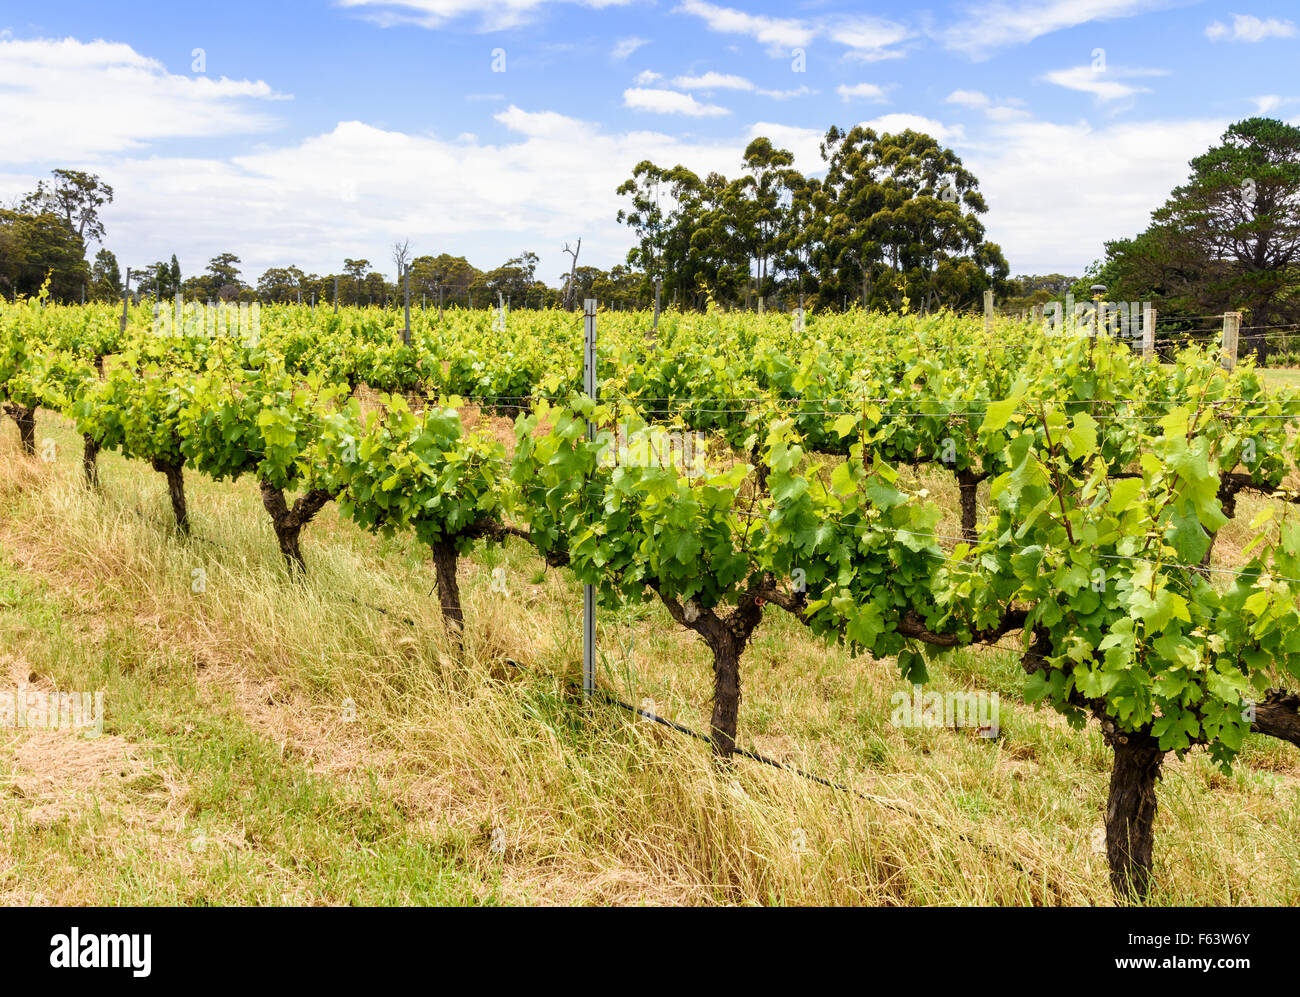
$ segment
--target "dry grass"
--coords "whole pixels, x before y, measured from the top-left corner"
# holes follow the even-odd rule
[[[704,904],[1110,904],[1104,860],[1095,844],[1110,759],[1098,736],[1022,705],[1014,655],[993,649],[956,655],[935,678],[936,688],[999,691],[1002,737],[990,742],[963,731],[897,728],[889,723],[890,694],[903,689],[893,666],[819,644],[779,615],[763,623],[743,664],[742,740],[769,755],[854,786],[851,795],[746,761],[720,772],[700,744],[606,706],[584,707],[574,694],[580,648],[580,591],[565,573],[546,570],[522,543],[483,549],[461,565],[469,632],[461,660],[442,636],[430,562],[412,538],[374,539],[327,511],[303,533],[310,578],[297,584],[286,577],[254,488],[186,476],[196,537],[186,541],[169,532],[162,477],[112,455],[101,458],[104,494],[89,494],[77,480],[75,436],[44,413],[39,431],[60,443],[55,466],[17,457],[10,425],[0,437],[0,655],[50,688],[106,690],[106,738],[89,748],[67,733],[4,732],[0,770],[23,791],[4,795],[0,895],[9,902]],[[1171,765],[1160,792],[1156,904],[1293,904],[1300,900],[1299,762],[1279,745],[1252,741],[1237,772],[1225,778],[1198,755]],[[706,721],[711,679],[707,651],[652,604],[601,614],[602,683],[618,695],[700,729]],[[940,499],[952,499],[950,481],[938,474],[924,480]],[[490,571],[505,566],[509,596],[490,591]],[[76,805],[42,811],[64,792]]]

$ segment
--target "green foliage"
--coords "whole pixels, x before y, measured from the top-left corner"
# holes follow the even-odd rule
[[[432,407],[418,414],[412,413],[402,398],[383,397],[384,415],[374,415],[363,427],[354,418],[336,419],[328,424],[325,441],[334,458],[333,472],[344,493],[340,501],[344,513],[366,529],[391,535],[394,531],[411,529],[427,545],[450,540],[462,552],[468,549],[475,524],[496,519],[506,498],[503,489],[505,454],[500,444],[479,436],[463,436],[458,412],[452,408]]]
[[[1032,647],[1025,692],[1075,721],[1104,716],[1121,731],[1150,732],[1167,751],[1202,745],[1227,765],[1250,725],[1244,709],[1266,690],[1300,678],[1300,532],[1293,501],[1271,505],[1253,522],[1239,569],[1211,572],[1199,566],[1214,536],[1228,522],[1240,487],[1270,494],[1294,481],[1300,444],[1287,427],[1300,412],[1294,399],[1268,391],[1249,361],[1226,373],[1213,355],[1190,348],[1170,366],[1143,363],[1127,344],[999,325],[989,337],[978,322],[943,313],[923,318],[814,315],[795,339],[786,316],[668,316],[647,345],[644,315],[601,315],[601,403],[579,394],[581,334],[566,313],[540,313],[494,328],[489,315],[453,310],[442,323],[416,322],[411,347],[401,347],[394,317],[347,308],[337,316],[288,307],[266,307],[259,341],[154,336],[145,309],[120,336],[114,307],[61,308],[30,303],[0,306],[0,384],[8,400],[72,414],[79,431],[133,459],[190,466],[219,479],[252,475],[273,487],[339,493],[343,512],[373,532],[413,531],[428,545],[451,542],[460,552],[511,525],[614,605],[662,596],[698,613],[780,596],[814,632],[859,652],[895,658],[904,677],[921,682],[935,653],[1023,630]],[[963,539],[936,530],[943,511],[901,469],[920,462],[989,480],[990,514]],[[463,432],[459,396],[516,417],[513,455],[488,434]],[[653,460],[649,442],[706,432],[698,450]],[[385,393],[366,415],[348,390],[363,381]],[[411,409],[405,394],[440,400]]]

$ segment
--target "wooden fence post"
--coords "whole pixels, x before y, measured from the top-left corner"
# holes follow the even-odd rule
[[[1155,348],[1156,311],[1151,304],[1146,303],[1143,305],[1142,322],[1143,361],[1149,361],[1154,358]]]

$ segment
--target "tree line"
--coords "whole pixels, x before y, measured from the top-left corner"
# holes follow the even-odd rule
[[[487,271],[448,253],[400,259],[394,280],[363,258],[345,260],[337,273],[318,275],[292,265],[272,267],[251,283],[242,279],[239,256],[228,252],[211,258],[202,272],[185,277],[177,257],[130,269],[135,293],[284,302],[333,302],[335,285],[342,305],[399,306],[408,268],[412,301],[483,307],[507,298],[513,307],[574,307],[587,297],[615,307],[647,307],[659,291],[663,305],[689,309],[771,306],[838,310],[854,304],[877,310],[972,309],[991,288],[1002,306],[1015,311],[1066,297],[1087,300],[1095,283],[1106,286],[1108,300],[1152,302],[1166,331],[1189,328],[1227,310],[1245,313],[1243,344],[1264,356],[1300,327],[1300,129],[1274,119],[1252,118],[1231,125],[1217,145],[1192,161],[1188,181],[1173,190],[1142,233],[1105,242],[1105,254],[1080,277],[1058,274],[1011,277],[1000,246],[986,238],[981,217],[988,211],[976,178],[952,151],[923,133],[878,134],[868,127],[829,128],[819,146],[825,175],[810,178],[795,170],[793,153],[760,136],[745,148],[736,178],[642,161],[616,190],[623,202],[616,219],[630,228],[635,240],[625,262],[608,269],[578,264],[580,242],[568,271],[551,283],[538,276],[538,255],[528,250]],[[108,300],[121,297],[125,274],[113,252],[104,247],[88,262],[87,248],[105,237],[99,209],[113,201],[113,188],[91,173],[61,169],[0,213],[0,294],[35,295],[48,276],[55,300]]]
[[[980,217],[988,211],[975,176],[962,165],[961,159],[930,136],[910,130],[882,135],[863,125],[845,130],[833,125],[819,144],[826,176],[814,179],[795,170],[793,154],[765,137],[755,138],[743,152],[740,175],[730,179],[714,171],[702,177],[682,165],[663,167],[646,159],[617,190],[627,200],[617,219],[631,227],[637,241],[626,261],[650,284],[657,281],[669,299],[684,307],[752,305],[758,297],[788,302],[796,296],[810,307],[837,309],[856,304],[872,309],[930,311],[942,307],[966,309],[982,301],[984,290],[1008,291],[1009,267],[998,244],[988,241]]]
[[[988,286],[1002,293],[1014,291],[1000,247],[986,240],[980,217],[987,209],[975,179],[952,151],[916,131],[880,136],[868,128],[829,129],[821,146],[828,173],[818,180],[795,171],[792,154],[762,137],[750,143],[742,159],[742,176],[732,180],[712,172],[702,178],[681,166],[666,169],[644,161],[617,191],[631,202],[617,217],[632,227],[637,242],[625,262],[607,270],[580,263],[575,249],[571,268],[552,285],[537,276],[538,255],[528,250],[490,270],[478,270],[461,255],[421,255],[408,262],[412,300],[443,299],[446,304],[486,306],[508,298],[513,306],[574,306],[590,296],[615,307],[646,307],[654,300],[657,281],[663,303],[681,308],[755,307],[758,297],[784,296],[783,305],[806,298],[808,306],[838,309],[854,303],[873,308],[926,310],[977,305]],[[111,250],[102,247],[88,265],[85,248],[104,236],[97,209],[112,201],[112,189],[94,175],[56,169],[53,179],[0,216],[0,287],[11,295],[36,293],[48,273],[56,300],[107,300],[121,296],[125,273]],[[336,280],[341,304],[386,306],[400,303],[407,261],[401,260],[393,281],[364,259],[346,259],[338,273],[314,274],[294,265],[272,267],[251,283],[242,278],[235,253],[214,256],[201,273],[184,277],[177,257],[130,269],[133,289],[142,294],[287,302],[333,301]]]

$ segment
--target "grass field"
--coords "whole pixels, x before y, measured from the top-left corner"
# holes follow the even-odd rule
[[[12,904],[1112,904],[1100,834],[1110,755],[1095,727],[1076,733],[1052,712],[1023,705],[1014,651],[966,651],[933,678],[935,690],[996,690],[1001,696],[1001,737],[890,725],[890,694],[905,689],[893,666],[817,643],[781,613],[766,618],[742,664],[741,743],[859,790],[853,795],[744,761],[727,773],[711,766],[707,746],[606,705],[585,706],[575,694],[581,649],[581,590],[565,572],[548,569],[521,543],[479,550],[461,566],[468,630],[463,658],[443,638],[429,558],[410,535],[378,540],[341,521],[332,505],[303,534],[308,580],[288,579],[252,481],[223,484],[187,474],[193,538],[174,535],[162,476],[114,455],[101,456],[102,495],[80,484],[80,441],[66,422],[42,412],[38,438],[56,441],[54,463],[20,458],[12,421],[0,430],[0,687],[105,691],[103,736],[0,728],[0,900]],[[1200,754],[1169,761],[1159,795],[1155,905],[1300,904],[1300,758],[1286,745],[1252,737],[1232,775],[1221,774]],[[712,685],[708,652],[654,603],[600,615],[601,685],[698,730],[706,726]],[[956,509],[946,476],[925,483]],[[492,591],[491,569],[505,566],[508,594]],[[1215,556],[1230,559],[1237,538],[1227,528]],[[1242,499],[1237,523],[1250,521],[1252,500]]]

